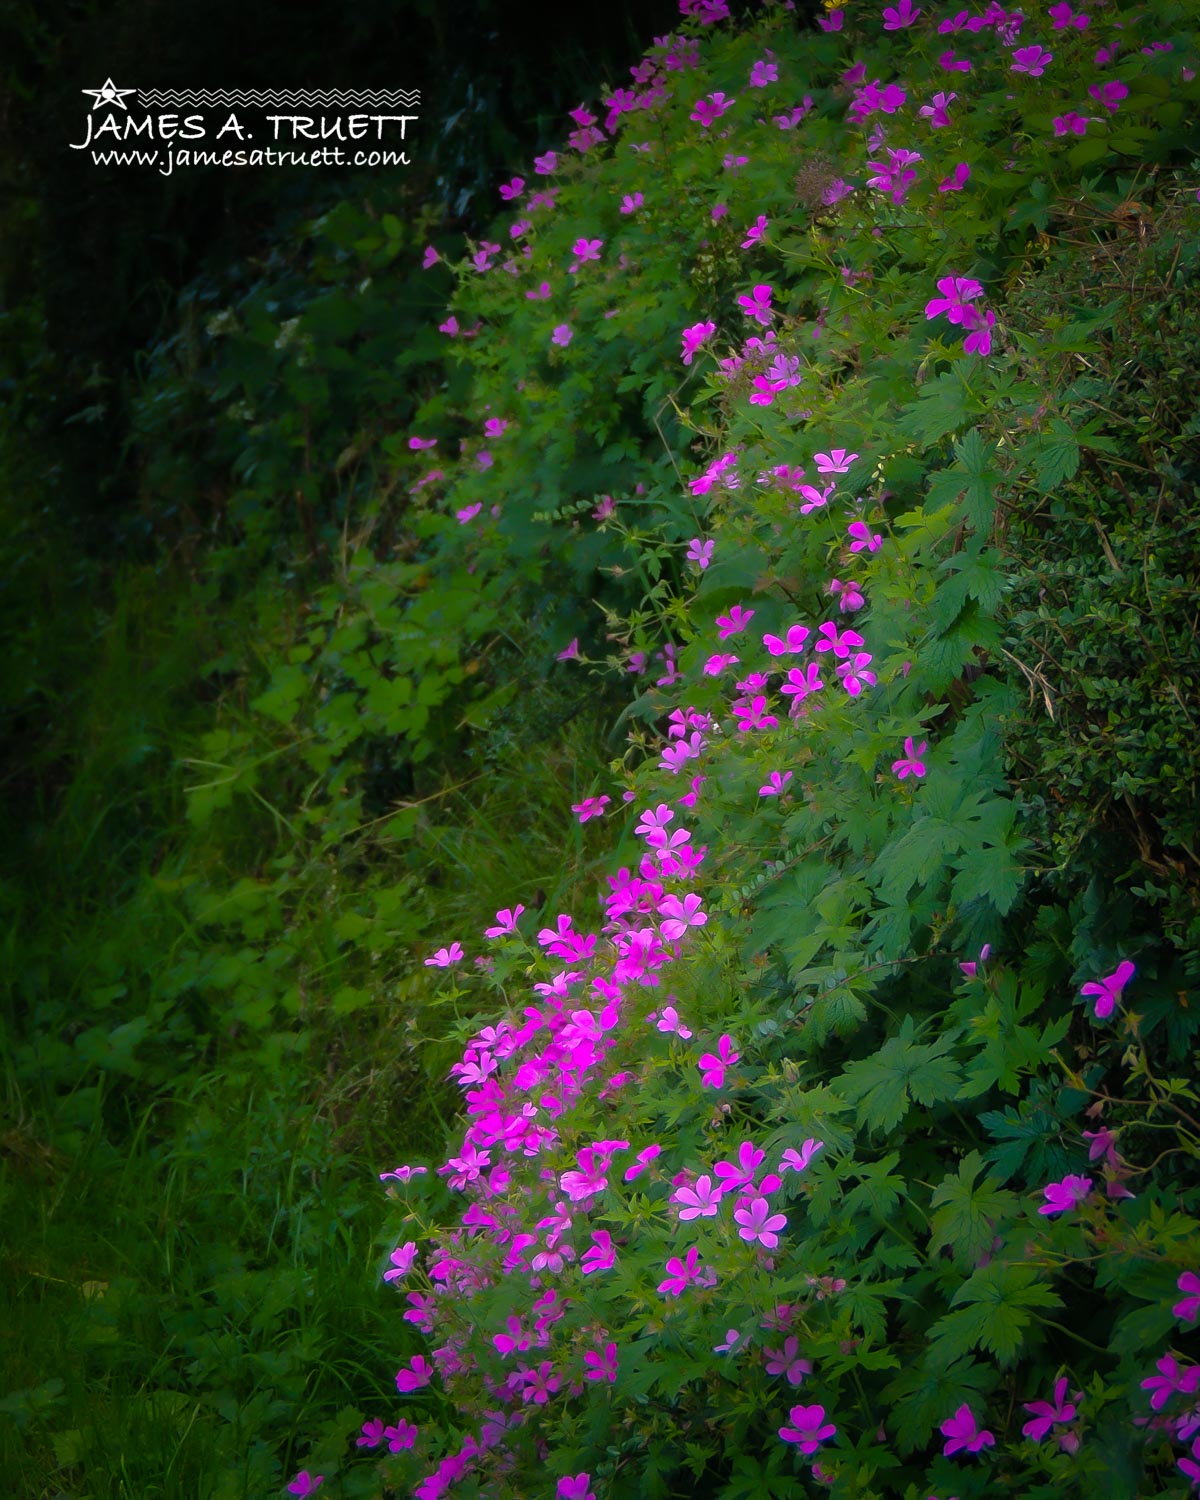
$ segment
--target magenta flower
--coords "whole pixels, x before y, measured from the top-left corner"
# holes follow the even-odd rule
[[[398,1391],[405,1394],[428,1385],[432,1379],[433,1367],[423,1355],[416,1355],[410,1361],[408,1366],[398,1371],[395,1378]]]
[[[868,669],[869,663],[873,660],[871,653],[859,652],[846,661],[837,664],[837,671],[843,685],[850,696],[855,697],[860,695],[864,686],[873,686],[876,682],[876,674]]]
[[[926,767],[921,758],[927,748],[927,742],[922,741],[919,747],[914,748],[914,739],[910,735],[904,742],[905,755],[892,763],[892,770],[902,780],[910,774],[919,779],[926,775]]]
[[[1177,1280],[1177,1290],[1188,1294],[1172,1308],[1173,1316],[1182,1321],[1195,1322],[1200,1315],[1200,1277],[1191,1272],[1183,1272]]]
[[[413,1447],[419,1434],[419,1429],[401,1417],[394,1426],[384,1427],[382,1436],[387,1439],[389,1451],[395,1454]]]
[[[981,949],[977,961],[959,962],[960,971],[968,978],[972,978],[976,975],[978,963],[985,963],[990,955],[991,947],[990,943],[985,943]]]
[[[804,1171],[818,1152],[824,1147],[824,1142],[813,1138],[807,1138],[798,1152],[795,1148],[789,1148],[782,1153],[780,1171],[791,1170],[798,1173]]]
[[[1025,1404],[1024,1409],[1032,1414],[1032,1420],[1023,1425],[1022,1434],[1036,1441],[1042,1441],[1055,1425],[1069,1422],[1076,1416],[1077,1406],[1065,1400],[1069,1382],[1065,1376],[1055,1382],[1052,1402],[1040,1401]]]
[[[940,54],[938,61],[943,70],[968,73],[973,69],[969,60],[956,58],[955,52],[951,49]]]
[[[460,943],[456,941],[451,943],[449,947],[444,947],[437,950],[434,955],[424,960],[424,966],[445,968],[462,960],[465,956],[464,951]]]
[[[830,453],[818,453],[814,455],[814,461],[819,473],[845,474],[853,462],[860,456],[856,453],[851,453],[841,448],[833,448]]]
[[[1098,85],[1090,85],[1088,91],[1090,96],[1097,100],[1102,106],[1111,112],[1116,112],[1122,99],[1126,98],[1129,92],[1128,86],[1121,81],[1114,79]]]
[[[760,214],[755,223],[747,232],[746,238],[741,243],[741,248],[745,249],[750,248],[762,240],[768,229],[769,225],[766,216]]]
[[[425,249],[422,261],[422,269],[429,269],[440,261],[440,254],[434,246],[430,245]]]
[[[437,446],[437,438],[425,439],[418,436],[413,436],[408,439],[408,446],[411,450],[420,451],[431,449]]]
[[[555,327],[552,333],[551,342],[556,345],[562,347],[569,345],[573,338],[573,333],[568,324],[560,324]]]
[[[633,1181],[650,1166],[654,1159],[661,1154],[662,1149],[660,1145],[655,1144],[645,1148],[635,1156],[634,1163],[624,1172],[624,1181],[629,1182]]]
[[[525,295],[528,300],[545,300],[549,299],[552,293],[550,284],[547,282],[542,282],[536,290],[527,291]]]
[[[754,616],[755,610],[746,610],[741,604],[735,604],[726,615],[720,615],[716,617],[716,623],[718,627],[718,638],[723,640],[734,634],[740,633]]]
[[[1070,1174],[1060,1181],[1048,1184],[1043,1190],[1046,1201],[1038,1210],[1039,1214],[1049,1216],[1073,1210],[1088,1198],[1092,1190],[1092,1179],[1078,1175]]]
[[[377,1448],[384,1439],[384,1425],[381,1419],[370,1419],[362,1425],[360,1436],[356,1439],[356,1447]]]
[[[933,97],[930,103],[920,107],[918,113],[920,117],[928,119],[932,128],[943,128],[950,125],[950,117],[948,111],[948,105],[957,98],[957,94],[953,92],[938,91]]]
[[[911,0],[899,0],[898,5],[891,7],[885,7],[882,12],[883,22],[883,31],[894,31],[907,28],[913,24],[921,13],[920,8],[912,6]]]
[[[963,162],[956,165],[951,174],[940,182],[937,189],[940,192],[956,192],[962,190],[970,176],[970,165]]]
[[[925,306],[925,317],[929,320],[944,314],[953,325],[962,324],[968,315],[968,304],[983,293],[982,283],[971,278],[959,277],[946,277],[938,280],[937,285],[943,297],[931,299]]]
[[[674,941],[682,937],[688,929],[705,925],[709,919],[702,909],[702,899],[699,895],[688,893],[681,898],[673,895],[667,897],[659,904],[658,911],[665,918],[660,925],[661,932],[666,939]]]
[[[767,633],[763,637],[763,643],[772,657],[798,653],[803,650],[810,632],[808,628],[797,623],[790,626],[784,638]]]
[[[1097,1020],[1107,1019],[1113,1012],[1122,995],[1123,990],[1136,971],[1136,966],[1130,961],[1124,959],[1113,973],[1099,980],[1086,983],[1081,987],[1081,995],[1095,998],[1094,1015]]]
[[[1086,134],[1089,119],[1073,111],[1069,111],[1063,115],[1054,117],[1052,122],[1055,136],[1057,138],[1072,134],[1082,137]]]
[[[964,1402],[953,1415],[941,1424],[940,1430],[947,1440],[943,1450],[945,1456],[950,1456],[960,1451],[977,1453],[986,1447],[995,1446],[995,1437],[991,1432],[979,1428],[969,1406]]]
[[[573,804],[570,809],[578,815],[578,820],[581,825],[594,818],[602,816],[605,807],[611,800],[606,794],[598,797],[587,798],[579,804]]]
[[[604,1381],[615,1384],[618,1372],[617,1347],[616,1342],[609,1342],[601,1352],[586,1351],[584,1355],[585,1370],[585,1379],[591,1381]]]
[[[595,1492],[590,1489],[590,1475],[585,1471],[573,1476],[565,1476],[559,1479],[556,1490],[556,1500],[596,1500]]]
[[[826,621],[818,629],[818,638],[815,649],[818,653],[832,651],[836,659],[846,659],[850,654],[852,648],[864,645],[864,640],[856,631],[849,629],[839,632],[836,622]]]
[[[451,337],[456,336],[459,331],[459,325],[456,317],[452,314],[442,323],[438,325],[440,331]]]
[[[817,1451],[820,1443],[834,1436],[837,1431],[836,1425],[825,1421],[825,1408],[820,1405],[805,1406],[797,1405],[790,1410],[789,1419],[792,1426],[779,1428],[779,1437],[786,1442],[798,1444],[801,1452],[810,1455]]]
[[[611,1234],[602,1230],[594,1230],[593,1235],[593,1243],[584,1253],[580,1262],[582,1273],[586,1275],[611,1269],[616,1264],[616,1253],[611,1241]]]
[[[773,290],[767,283],[754,286],[751,293],[739,295],[737,301],[745,316],[753,319],[762,325],[768,326],[774,317],[771,305]]]
[[[740,660],[736,655],[718,653],[712,655],[705,661],[702,670],[705,675],[718,676],[731,665],[739,664]]]
[[[786,1337],[782,1350],[764,1349],[763,1353],[767,1374],[773,1376],[784,1375],[790,1385],[797,1386],[802,1384],[804,1378],[813,1371],[811,1361],[799,1357],[799,1341],[795,1336]]]
[[[512,201],[519,197],[525,188],[525,180],[519,177],[514,177],[509,183],[500,185],[499,191],[501,198],[506,201]]]
[[[485,929],[484,937],[491,939],[517,933],[517,922],[520,916],[525,910],[523,905],[518,904],[515,908],[499,910],[496,914],[495,921],[496,925]]]
[[[965,353],[978,355],[986,357],[991,351],[991,332],[996,322],[996,313],[989,309],[985,312],[975,307],[969,307],[962,326],[971,330],[964,339],[963,348]]]
[[[839,597],[839,609],[843,612],[852,612],[863,607],[865,599],[857,583],[853,581],[842,581],[833,577],[828,585],[828,589],[831,594]]]
[[[1088,26],[1090,18],[1085,14],[1073,12],[1071,5],[1062,0],[1058,3],[1050,6],[1048,12],[1054,30],[1059,31],[1071,27],[1082,30]]]
[[[704,540],[695,537],[689,542],[686,554],[686,560],[694,565],[701,571],[705,570],[710,564],[715,546],[714,539]]]
[[[669,1275],[657,1287],[658,1292],[678,1297],[690,1285],[699,1280],[699,1251],[692,1246],[686,1253],[685,1261],[675,1256],[667,1260],[665,1268]]]
[[[790,771],[783,772],[774,771],[769,774],[768,782],[758,789],[758,795],[761,797],[782,795],[794,774]]]
[[[581,237],[572,245],[572,252],[580,262],[599,261],[603,243],[602,239],[594,239],[590,240]]]
[[[1036,44],[1014,49],[1010,71],[1026,74],[1033,78],[1041,77],[1047,65],[1053,61],[1053,53]]]
[[[732,1038],[726,1033],[719,1040],[717,1053],[705,1053],[699,1058],[698,1066],[701,1071],[701,1081],[703,1086],[719,1088],[724,1085],[726,1070],[734,1066],[740,1059],[740,1055],[736,1052]]]
[[[635,213],[644,205],[644,198],[640,191],[632,194],[624,194],[619,210],[622,214],[629,215]]]
[[[1151,1392],[1151,1408],[1156,1411],[1160,1411],[1174,1393],[1192,1395],[1200,1385],[1200,1364],[1182,1368],[1171,1355],[1165,1355],[1156,1362],[1160,1375],[1149,1377],[1141,1382],[1141,1387]]]
[[[782,1214],[772,1214],[770,1202],[764,1197],[755,1197],[747,1206],[735,1209],[733,1218],[740,1225],[739,1236],[750,1243],[759,1243],[766,1249],[777,1248],[779,1241],[778,1232],[787,1226],[787,1217]]]
[[[687,1221],[700,1217],[715,1217],[719,1210],[719,1202],[723,1191],[720,1185],[714,1186],[711,1176],[706,1174],[699,1177],[694,1187],[686,1185],[678,1187],[671,1196],[671,1201],[682,1206],[678,1211],[680,1221]]]
[[[712,319],[691,326],[682,330],[682,362],[689,366],[700,347],[714,335],[716,326]]]
[[[536,157],[534,162],[535,174],[540,175],[550,175],[557,169],[557,161],[556,154],[551,150],[540,157]]]
[[[298,1497],[304,1497],[314,1494],[323,1483],[324,1475],[312,1475],[308,1470],[301,1470],[286,1487],[288,1493]]]
[[[731,711],[737,722],[737,732],[747,733],[757,729],[766,729],[778,727],[778,718],[767,711],[769,706],[768,700],[764,695],[758,694],[745,701],[734,703]]]
[[[874,553],[882,546],[883,538],[881,534],[871,532],[867,524],[861,521],[854,521],[847,526],[847,534],[854,539],[850,544],[850,552],[857,553],[866,550],[870,553]]]
[[[817,17],[817,24],[824,32],[837,32],[842,30],[844,18],[844,9],[839,8],[832,11],[825,17]]]
[[[412,1266],[417,1256],[417,1246],[415,1241],[409,1241],[392,1252],[390,1257],[393,1267],[383,1274],[383,1280],[388,1283],[405,1276]]]
[[[730,108],[735,101],[721,92],[708,94],[707,99],[699,100],[689,118],[707,129]]]

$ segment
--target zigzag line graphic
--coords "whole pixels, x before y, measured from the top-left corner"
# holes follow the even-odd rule
[[[420,91],[280,90],[174,90],[138,89],[138,103],[150,107],[166,106],[251,107],[277,106],[282,107],[300,106],[334,108],[370,107],[375,108],[394,106],[409,108],[420,104]]]

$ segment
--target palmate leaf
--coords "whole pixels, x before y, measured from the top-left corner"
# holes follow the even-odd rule
[[[902,1453],[908,1453],[927,1443],[937,1425],[974,1394],[986,1392],[994,1381],[994,1371],[972,1359],[966,1358],[942,1367],[927,1362],[906,1369],[891,1382],[883,1393],[885,1400],[892,1404],[897,1424],[896,1437],[897,1445]]]
[[[1033,1320],[1035,1309],[1060,1307],[1061,1299],[1041,1281],[1044,1273],[1040,1268],[997,1260],[977,1270],[958,1290],[952,1299],[955,1309],[937,1321],[930,1330],[930,1363],[947,1365],[977,1346],[994,1355],[998,1363],[1005,1366],[1015,1359],[1024,1342],[1024,1333]]]
[[[890,1039],[872,1056],[850,1064],[838,1083],[839,1090],[848,1101],[856,1104],[859,1124],[874,1132],[887,1132],[896,1126],[907,1111],[910,1101],[928,1105],[952,1098],[962,1083],[958,1063],[948,1055],[955,1041],[954,1034],[947,1034],[928,1044],[915,1042],[913,1018],[906,1017],[898,1034]]]
[[[1015,1194],[1000,1187],[995,1179],[989,1178],[976,1186],[976,1180],[985,1167],[979,1152],[973,1151],[960,1161],[957,1172],[948,1175],[933,1192],[930,1205],[934,1210],[929,1251],[931,1257],[948,1246],[956,1263],[965,1267],[977,1265],[984,1254],[992,1249],[997,1231],[1017,1213],[1018,1200]]]

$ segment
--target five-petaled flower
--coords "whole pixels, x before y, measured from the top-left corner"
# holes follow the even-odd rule
[[[1069,1174],[1060,1181],[1047,1184],[1042,1191],[1046,1201],[1038,1210],[1039,1214],[1049,1216],[1073,1210],[1090,1196],[1093,1184],[1090,1178],[1075,1174]]]
[[[787,1226],[787,1217],[780,1213],[772,1214],[770,1202],[764,1197],[755,1197],[746,1206],[735,1209],[734,1218],[738,1224],[740,1237],[752,1243],[757,1242],[767,1249],[774,1249],[779,1244],[778,1232]]]
[[[783,1441],[798,1444],[801,1452],[810,1455],[818,1450],[820,1443],[833,1437],[837,1431],[836,1425],[825,1421],[826,1414],[823,1405],[796,1405],[788,1412],[791,1425],[779,1428],[779,1436]]]
[[[712,1178],[707,1174],[699,1177],[694,1186],[685,1185],[677,1188],[672,1194],[671,1201],[682,1206],[678,1210],[679,1220],[686,1221],[700,1217],[715,1217],[719,1211],[719,1203],[723,1190],[719,1184],[714,1185]]]
[[[314,1475],[306,1470],[301,1470],[286,1487],[288,1493],[294,1496],[301,1497],[309,1496],[315,1493],[323,1483],[324,1475]]]
[[[715,618],[718,629],[718,638],[723,640],[734,634],[740,633],[754,616],[755,610],[747,610],[739,604],[734,604],[726,615],[719,615]]]
[[[462,960],[465,955],[460,942],[454,941],[447,947],[440,948],[431,957],[424,959],[424,965],[428,967],[447,967]]]
[[[940,1430],[946,1439],[943,1452],[946,1457],[961,1451],[976,1453],[995,1444],[994,1434],[978,1427],[977,1421],[968,1404],[964,1403],[953,1414],[940,1425]]]
[[[1022,1426],[1022,1434],[1036,1441],[1042,1441],[1055,1425],[1069,1422],[1076,1416],[1077,1406],[1066,1399],[1069,1383],[1067,1376],[1056,1381],[1051,1402],[1037,1401],[1025,1404],[1024,1409],[1032,1415],[1032,1420]]]
[[[719,1088],[724,1084],[726,1070],[732,1067],[739,1061],[740,1055],[734,1048],[733,1038],[724,1033],[719,1040],[717,1053],[704,1053],[697,1062],[701,1072],[701,1081],[704,1086]]]
[[[966,320],[969,302],[983,294],[983,285],[975,279],[963,277],[947,277],[938,279],[937,286],[942,295],[927,302],[925,309],[925,319],[932,319],[944,314],[953,325],[961,324]]]
[[[922,741],[919,747],[914,747],[914,737],[908,736],[904,744],[905,755],[892,763],[892,771],[902,780],[910,774],[917,778],[923,778],[926,774],[926,767],[921,758],[927,748],[927,741]]]

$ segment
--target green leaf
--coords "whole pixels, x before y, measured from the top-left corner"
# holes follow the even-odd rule
[[[934,1210],[929,1250],[931,1258],[946,1247],[950,1249],[955,1263],[964,1267],[976,1267],[984,1254],[992,1251],[997,1233],[1017,1212],[1020,1202],[1015,1194],[1000,1187],[996,1179],[990,1177],[977,1186],[976,1180],[984,1168],[983,1158],[977,1151],[973,1151],[960,1161],[957,1172],[948,1174],[933,1192],[930,1205]]]
[[[991,1353],[1002,1366],[1012,1363],[1024,1343],[1024,1333],[1033,1320],[1034,1309],[1060,1307],[1061,1299],[1043,1283],[1045,1272],[1039,1267],[995,1261],[979,1269],[961,1286],[951,1300],[956,1310],[939,1319],[930,1330],[929,1361],[947,1365],[977,1346]]]
[[[962,1081],[958,1065],[949,1054],[955,1037],[949,1033],[926,1045],[913,1040],[915,1028],[911,1017],[906,1017],[897,1035],[891,1038],[873,1056],[850,1064],[838,1082],[839,1091],[849,1102],[857,1104],[858,1122],[872,1131],[885,1133],[895,1127],[903,1117],[911,1100],[926,1106],[953,1098]]]

